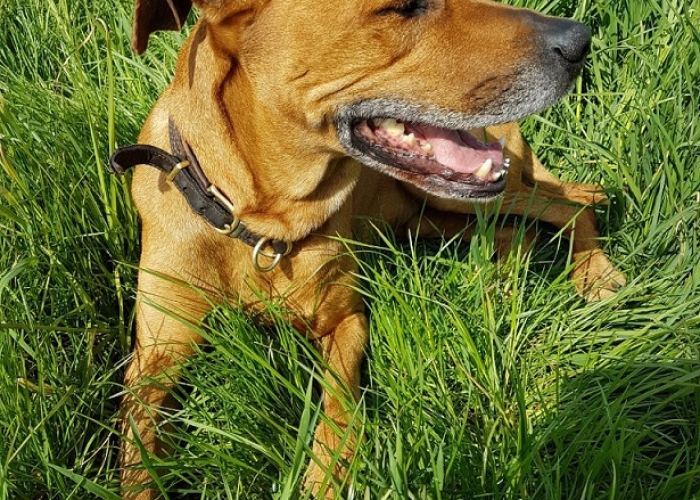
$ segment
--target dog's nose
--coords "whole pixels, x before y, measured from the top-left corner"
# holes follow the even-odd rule
[[[591,32],[588,27],[580,23],[574,21],[563,19],[559,19],[550,23],[543,34],[544,41],[550,48],[567,62],[571,64],[581,64],[590,50],[591,40]]]
[[[591,39],[591,30],[585,25],[572,20],[538,15],[533,13],[528,18],[528,22],[539,36],[541,49],[546,53],[555,55],[559,62],[569,66],[580,66],[583,62],[590,49]]]

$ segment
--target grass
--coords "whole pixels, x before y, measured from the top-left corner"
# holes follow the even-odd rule
[[[483,220],[471,245],[442,242],[399,244],[392,240],[357,248],[372,334],[358,415],[366,440],[351,466],[351,499],[700,499],[700,43],[700,2],[696,0],[603,1],[533,0],[520,2],[552,14],[573,16],[591,25],[595,35],[592,57],[574,92],[559,105],[524,122],[524,132],[545,163],[565,179],[604,184],[614,202],[598,211],[606,251],[631,282],[615,298],[591,305],[576,297],[566,277],[567,242],[550,235],[534,251],[491,262],[493,223]],[[145,58],[136,58],[127,50],[132,6],[127,0],[107,4],[76,0],[0,0],[0,267],[0,499],[116,499],[117,486],[115,426],[121,375],[129,349],[138,247],[138,221],[129,199],[128,182],[106,175],[105,160],[115,144],[131,143],[155,98],[169,80],[182,34],[159,34]],[[273,327],[254,327],[231,306],[222,305],[210,316],[209,346],[184,368],[189,396],[174,417],[176,454],[164,461],[164,487],[196,498],[296,498],[317,413],[315,383],[321,366],[311,347],[272,312]]]

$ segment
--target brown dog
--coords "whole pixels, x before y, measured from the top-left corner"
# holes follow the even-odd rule
[[[545,170],[521,137],[516,120],[549,106],[566,93],[581,67],[590,43],[590,30],[577,23],[481,0],[195,0],[202,16],[181,51],[173,83],[164,91],[144,125],[138,142],[170,151],[136,149],[127,163],[157,165],[163,172],[142,165],[135,170],[132,193],[143,223],[135,353],[126,375],[127,394],[123,400],[124,436],[121,457],[124,497],[143,499],[157,497],[153,489],[137,489],[152,480],[141,464],[140,446],[150,453],[165,453],[155,429],[161,420],[156,409],[171,405],[166,387],[177,379],[178,363],[192,354],[192,344],[203,341],[180,317],[196,322],[212,307],[198,288],[236,297],[247,310],[261,309],[259,291],[284,299],[300,331],[316,341],[330,368],[323,403],[325,414],[343,430],[351,410],[340,403],[339,390],[358,395],[359,372],[368,334],[362,299],[354,289],[355,264],[338,238],[364,234],[359,220],[381,220],[398,232],[415,231],[426,238],[459,235],[476,202],[490,208],[499,197],[501,210],[549,222],[571,237],[575,266],[571,277],[578,291],[591,300],[606,296],[625,281],[599,248],[593,211],[586,207],[604,199],[598,187],[561,182]],[[305,485],[319,496],[332,497],[356,438],[344,443],[327,422],[318,427]],[[190,0],[137,0],[133,44],[137,53],[145,50],[150,33],[160,29],[180,29],[191,8]]]

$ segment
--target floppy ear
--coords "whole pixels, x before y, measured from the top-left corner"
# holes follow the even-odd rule
[[[135,7],[131,45],[133,50],[138,54],[142,54],[147,48],[149,35],[154,32],[160,30],[171,30],[178,31],[182,28],[191,9],[192,5],[191,0],[137,0]]]

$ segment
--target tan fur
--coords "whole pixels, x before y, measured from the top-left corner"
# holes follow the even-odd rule
[[[465,215],[475,211],[471,203],[427,196],[417,188],[364,167],[347,155],[339,142],[333,118],[338,107],[362,98],[424,98],[437,108],[479,116],[482,106],[506,91],[519,59],[533,56],[526,42],[532,37],[516,9],[482,1],[437,0],[443,10],[431,18],[414,21],[373,15],[387,0],[356,0],[325,2],[318,0],[201,0],[201,18],[181,50],[173,83],[164,91],[144,125],[138,141],[168,149],[168,118],[172,118],[196,153],[208,178],[232,201],[238,216],[256,234],[293,242],[293,250],[274,271],[261,275],[252,266],[250,246],[217,233],[188,207],[182,195],[154,169],[138,166],[133,181],[133,197],[143,222],[135,352],[125,380],[128,391],[122,403],[125,435],[121,453],[123,497],[142,500],[158,497],[153,489],[141,488],[152,480],[140,466],[141,458],[129,423],[132,418],[145,450],[160,455],[167,452],[155,429],[161,418],[155,409],[172,405],[164,387],[147,380],[160,377],[166,387],[177,380],[178,362],[192,354],[192,344],[203,340],[176,316],[195,322],[210,310],[211,303],[184,282],[211,293],[236,297],[247,311],[261,309],[258,290],[283,299],[296,318],[295,326],[317,342],[334,376],[327,373],[328,385],[339,390],[325,392],[323,404],[326,415],[343,430],[353,409],[344,405],[338,391],[359,395],[359,368],[369,336],[361,298],[353,289],[355,265],[335,236],[349,237],[365,234],[360,222],[366,217],[381,220],[401,234],[411,230],[425,237],[454,236],[465,229]],[[500,207],[503,212],[540,219],[562,229],[571,238],[575,267],[571,277],[578,292],[593,300],[609,295],[624,280],[600,250],[593,210],[584,207],[605,200],[599,187],[560,182],[545,169],[521,137],[517,124],[489,126],[485,131],[494,140],[505,134],[512,163]],[[305,483],[320,497],[331,498],[335,492],[324,468],[343,478],[343,464],[330,462],[334,454],[350,459],[358,437],[351,435],[345,444],[327,423],[318,426],[314,450],[319,462],[311,461]],[[139,23],[134,43],[142,50],[152,28],[181,26],[183,19],[160,20],[150,28]],[[140,0],[141,12],[163,5],[165,0]],[[173,11],[186,16],[186,2],[179,1]],[[498,245],[509,244],[507,230]]]

